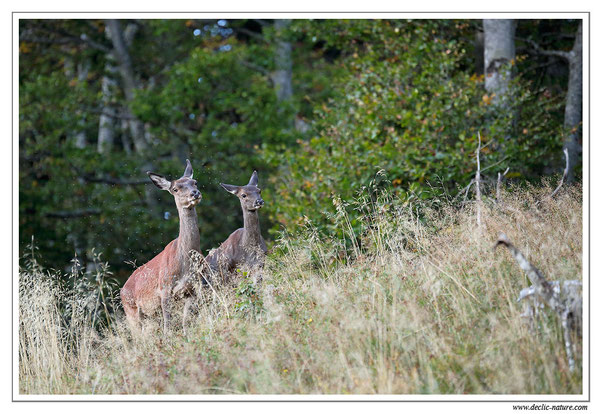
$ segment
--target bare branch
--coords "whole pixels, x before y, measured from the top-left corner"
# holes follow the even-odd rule
[[[80,178],[87,182],[94,183],[100,183],[112,185],[144,185],[152,183],[148,178],[140,179],[128,179],[116,178],[108,176],[99,176],[93,175],[82,170],[78,167],[72,164],[71,163],[71,167]]]
[[[496,202],[500,203],[499,202],[500,200],[501,189],[501,185],[502,177],[505,177],[509,170],[509,166],[504,172],[503,174],[499,172],[498,173],[498,177],[496,187]]]
[[[240,33],[242,33],[259,41],[268,43],[267,42],[267,40],[260,34],[256,32],[250,30],[243,27],[239,27],[234,29],[235,30]]]
[[[537,43],[531,39],[515,37],[518,40],[520,40],[530,44],[533,49],[533,53],[534,52],[541,55],[559,57],[566,60],[570,60],[571,55],[570,52],[563,51],[557,50],[548,50],[544,49]]]
[[[569,158],[568,149],[564,148],[563,152],[564,152],[566,163],[562,178],[561,179],[558,185],[554,191],[547,197],[543,199],[538,201],[535,205],[539,205],[542,201],[548,200],[554,197],[558,192],[562,186],[568,175],[569,171]]]
[[[96,49],[100,50],[106,53],[110,53],[111,49],[91,39],[90,39],[88,35],[84,33],[80,37],[81,41]]]
[[[62,218],[66,219],[71,218],[78,218],[85,217],[93,215],[100,215],[101,213],[100,209],[81,209],[77,210],[58,211],[46,213],[45,216],[51,218]]]
[[[480,184],[481,182],[480,157],[481,141],[480,132],[478,132],[478,146],[476,152],[477,169],[474,180],[475,184],[476,197],[477,217],[477,225],[479,229],[482,223],[481,218],[481,202],[482,204]]]
[[[270,77],[270,72],[266,69],[260,66],[244,60],[240,60],[239,63],[244,66],[248,68],[259,72],[266,76]]]
[[[500,234],[494,248],[500,245],[507,247],[521,268],[527,275],[535,289],[537,294],[540,295],[551,308],[558,312],[562,312],[562,305],[554,293],[552,285],[548,282],[539,269],[532,265],[516,247],[509,240],[505,233],[500,233]]]
[[[486,167],[481,170],[481,172],[483,172],[500,164],[509,158],[506,156],[497,162]],[[485,148],[486,146],[486,145],[481,147],[481,150]]]
[[[58,38],[49,36],[37,36],[31,31],[22,32],[19,37],[20,41],[24,41],[33,43],[50,44],[57,44],[62,45],[71,44],[86,45],[106,53],[108,53],[112,50],[108,47],[91,39],[86,33],[82,33],[79,37],[65,32],[60,33]],[[55,32],[50,34],[56,34]]]
[[[121,186],[130,185],[145,185],[151,182],[147,179],[138,179],[130,180],[115,178],[108,176],[99,176],[85,175],[79,177],[86,181],[94,183],[101,183],[113,185],[123,185]]]
[[[136,120],[138,119],[134,117],[123,113],[114,113],[107,111],[103,109],[91,108],[87,108],[87,111],[91,112],[91,113],[103,115],[113,118],[124,120]]]
[[[532,320],[537,311],[544,303],[554,310],[561,319],[563,331],[564,344],[570,372],[574,370],[575,364],[571,331],[575,331],[581,336],[582,320],[582,296],[581,291],[582,283],[577,280],[556,281],[548,282],[539,269],[532,265],[510,241],[504,233],[500,233],[498,240],[494,248],[500,245],[505,245],[532,282],[532,286],[521,290],[518,301],[526,299],[525,310],[521,316],[525,316]]]
[[[466,202],[468,195],[469,192],[471,187],[474,183],[474,179],[469,182],[469,183],[464,189],[459,192],[458,196],[464,194],[463,200],[462,202],[462,206],[464,206]]]
[[[568,175],[569,167],[569,157],[568,150],[566,147],[563,151],[565,156],[566,166],[565,164],[565,169],[563,173],[563,175],[559,184],[557,187],[550,196],[550,198],[554,197],[558,192],[566,179]]]

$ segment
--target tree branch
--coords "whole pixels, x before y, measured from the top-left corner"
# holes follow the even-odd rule
[[[270,72],[266,69],[258,65],[256,65],[247,61],[241,60],[240,59],[239,63],[244,66],[248,68],[259,72],[269,77],[270,76]]]
[[[104,115],[112,118],[124,120],[136,120],[138,119],[134,117],[126,114],[120,113],[111,113],[105,110],[101,110],[94,108],[87,108],[87,112],[88,111],[95,114]]]
[[[477,170],[475,174],[475,180],[474,178],[475,185],[477,208],[477,224],[478,228],[481,228],[481,201],[482,203],[480,186],[481,180],[480,159],[481,141],[480,132],[478,132],[478,146],[476,152]]]
[[[577,280],[561,281],[548,281],[539,269],[532,265],[528,260],[510,241],[504,233],[500,233],[494,249],[500,245],[506,246],[522,270],[526,273],[532,284],[529,288],[520,291],[519,301],[528,298],[533,300],[532,304],[527,306],[527,310],[523,315],[532,318],[542,302],[554,310],[561,319],[562,323],[564,344],[570,372],[574,370],[575,364],[571,331],[575,330],[581,336],[582,320],[582,305],[581,282]]]
[[[94,183],[100,183],[112,185],[119,185],[123,186],[128,185],[145,185],[151,183],[147,178],[141,179],[128,179],[116,178],[108,176],[97,176],[83,171],[78,167],[72,164],[71,163],[71,167],[80,178],[87,182]]]
[[[554,197],[558,192],[566,179],[568,175],[569,169],[569,157],[568,150],[566,147],[563,151],[565,156],[566,163],[562,178],[561,179],[558,185],[554,191],[547,197],[543,199],[538,201],[535,205],[539,205],[542,201],[548,200]]]
[[[516,40],[524,41],[530,45],[535,53],[547,56],[559,57],[568,61],[571,56],[570,52],[563,51],[557,50],[547,50],[542,48],[539,44],[534,41],[530,39],[525,38],[515,37]]]
[[[101,209],[80,209],[78,210],[67,210],[50,212],[45,214],[46,217],[53,218],[62,218],[64,219],[85,217],[93,215],[101,215]]]
[[[499,172],[498,171],[498,175],[496,187],[496,201],[498,204],[500,200],[501,190],[501,185],[502,177],[505,177],[509,170],[509,166],[504,172],[503,174]]]
[[[95,183],[101,183],[113,185],[123,185],[121,186],[130,185],[145,185],[151,182],[147,179],[136,179],[130,180],[115,178],[108,176],[99,176],[85,175],[79,177],[88,182]]]
[[[243,27],[236,27],[238,28],[234,28],[234,30],[240,33],[242,33],[246,35],[262,42],[266,42],[267,43],[266,39],[260,34],[252,31]]]
[[[105,52],[103,53],[108,53],[112,50],[108,47],[91,39],[86,33],[82,33],[79,37],[65,32],[58,33],[54,32],[50,32],[47,34],[57,34],[60,38],[54,38],[50,36],[37,36],[31,31],[27,31],[20,34],[19,40],[28,42],[46,44],[55,44],[62,45],[71,44],[86,45],[98,50]]]

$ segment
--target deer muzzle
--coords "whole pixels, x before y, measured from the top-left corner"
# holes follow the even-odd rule
[[[200,191],[196,190],[191,193],[190,201],[189,202],[191,206],[194,206],[198,204],[202,199],[202,195]]]

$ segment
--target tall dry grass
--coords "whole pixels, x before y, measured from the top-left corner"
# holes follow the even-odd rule
[[[554,199],[543,201],[536,209],[534,204],[552,191],[549,186],[525,189],[511,188],[502,194],[501,203],[484,203],[482,229],[476,229],[475,212],[469,207],[459,210],[444,202],[433,210],[421,204],[402,204],[384,194],[375,201],[361,197],[351,206],[337,200],[338,214],[332,219],[340,237],[321,234],[308,223],[303,234],[281,237],[269,256],[260,287],[240,276],[235,284],[202,290],[199,310],[186,330],[163,336],[158,321],[148,321],[142,333],[130,333],[119,313],[99,330],[91,328],[93,315],[100,307],[65,306],[65,302],[77,303],[78,295],[61,287],[56,276],[46,274],[32,261],[20,271],[20,393],[152,394],[156,393],[363,394],[458,394],[537,393],[566,394],[582,392],[581,350],[577,355],[577,371],[568,371],[559,320],[549,312],[543,312],[533,333],[521,319],[517,292],[530,284],[507,251],[491,249],[500,231],[504,231],[523,253],[552,280],[582,279],[582,195],[579,187],[564,188]],[[362,234],[357,238],[345,212],[354,207],[363,211]],[[68,322],[64,321],[65,308],[74,310]]]

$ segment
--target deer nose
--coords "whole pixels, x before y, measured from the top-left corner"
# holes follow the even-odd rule
[[[192,194],[193,198],[196,198],[194,199],[201,197],[201,194],[199,190],[194,190]]]
[[[264,204],[264,200],[260,199],[256,201],[256,205],[258,205],[263,206]]]

